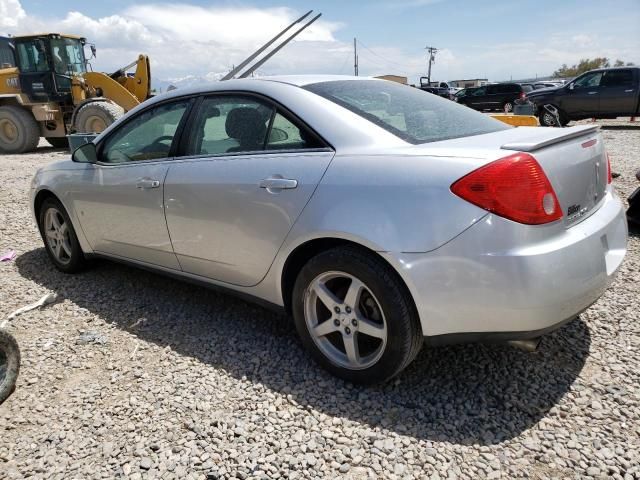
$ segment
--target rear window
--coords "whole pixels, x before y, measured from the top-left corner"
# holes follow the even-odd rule
[[[505,124],[457,103],[425,92],[419,89],[381,80],[340,80],[310,84],[304,88],[349,110],[408,142],[414,144],[426,143],[494,132],[511,128]]]

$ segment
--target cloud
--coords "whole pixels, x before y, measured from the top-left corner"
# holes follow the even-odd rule
[[[9,30],[18,26],[19,23],[25,19],[26,13],[23,9],[19,1],[20,0],[0,0],[0,29],[5,30]]]

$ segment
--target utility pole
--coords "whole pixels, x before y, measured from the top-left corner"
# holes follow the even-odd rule
[[[428,84],[432,83],[431,82],[431,71],[432,63],[435,63],[435,56],[438,50],[436,47],[428,46],[426,47],[425,47],[429,54],[428,67],[428,75],[427,73]]]
[[[354,38],[354,75],[357,76],[358,76],[358,64],[357,45],[357,41],[355,37]]]

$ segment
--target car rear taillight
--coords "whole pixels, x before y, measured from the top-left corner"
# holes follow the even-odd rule
[[[607,154],[607,180],[608,184],[611,184],[612,182],[612,174],[610,157],[608,153]]]
[[[451,191],[460,197],[484,209],[506,218],[520,223],[534,225],[549,223],[562,218],[563,214],[556,195],[544,171],[534,157],[526,153],[517,153],[490,163],[466,175],[451,185]]]
[[[521,92],[519,98],[522,100],[526,99],[526,94],[523,90],[523,92]]]

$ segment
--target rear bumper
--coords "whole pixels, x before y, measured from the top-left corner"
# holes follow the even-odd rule
[[[626,253],[627,227],[622,201],[609,190],[598,210],[583,221],[567,229],[559,223],[546,226],[524,226],[490,214],[442,247],[426,254],[411,254],[389,255],[407,284],[416,303],[425,337],[458,334],[463,338],[481,340],[485,337],[526,338],[551,330],[574,318],[598,299],[610,284]]]

